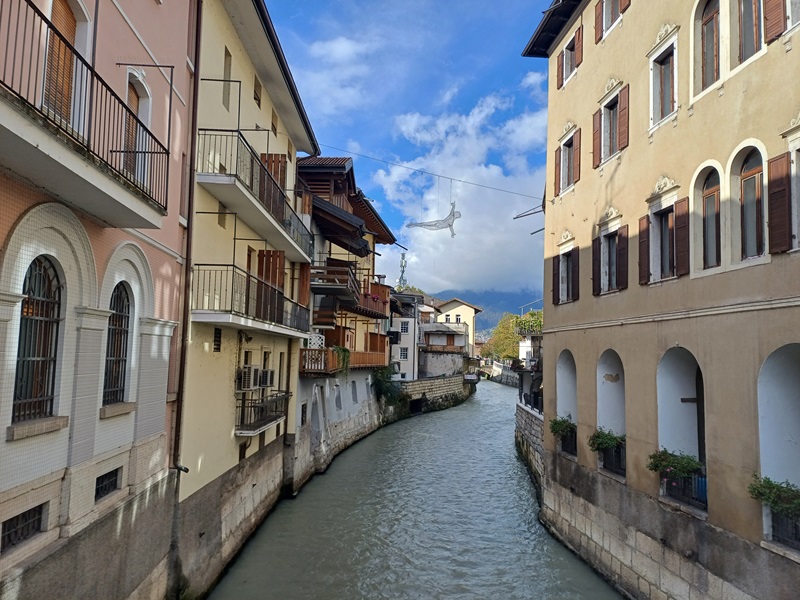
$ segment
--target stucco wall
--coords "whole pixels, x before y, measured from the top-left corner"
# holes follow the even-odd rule
[[[462,374],[464,369],[464,357],[462,353],[427,352],[422,350],[419,354],[419,375],[420,379],[444,376],[449,377],[458,374]]]

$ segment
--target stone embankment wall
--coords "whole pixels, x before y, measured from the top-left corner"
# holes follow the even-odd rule
[[[390,404],[382,400],[381,405],[382,424],[389,424],[413,415],[447,409],[462,403],[475,392],[475,384],[465,383],[461,374],[453,376],[414,380],[400,383],[404,398],[395,404]]]
[[[519,387],[519,375],[508,366],[496,363],[492,370],[491,380],[497,383],[513,387]]]
[[[586,469],[570,457],[543,448],[544,422],[531,411],[517,404],[516,445],[539,488],[541,508],[539,518],[551,533],[631,598],[663,600],[789,600],[797,597],[797,565],[790,560],[708,523],[705,515],[674,502],[628,488],[622,478],[597,470]]]

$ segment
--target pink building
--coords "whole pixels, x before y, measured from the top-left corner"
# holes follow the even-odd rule
[[[170,412],[177,389],[178,344],[183,282],[184,210],[190,152],[195,18],[191,2],[151,0],[1,0],[0,5],[0,271],[0,420],[6,431],[0,442],[0,594],[15,589],[14,599],[31,597],[37,589],[59,589],[63,597],[98,598],[162,595],[166,587],[172,493],[169,439]],[[91,570],[91,577],[73,576]]]

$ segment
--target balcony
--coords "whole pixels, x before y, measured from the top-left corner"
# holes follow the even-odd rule
[[[335,296],[345,301],[356,302],[360,294],[360,287],[356,278],[355,272],[352,267],[327,265],[311,266],[311,291],[316,294]]]
[[[383,352],[365,352],[359,351],[351,352],[350,357],[350,369],[367,368],[376,368],[387,367],[389,364],[389,354],[388,350]]]
[[[111,227],[159,228],[166,212],[169,174],[169,151],[30,0],[4,0],[0,5],[0,42],[4,55],[0,63],[0,150],[4,166]]]
[[[289,203],[284,191],[274,179],[256,151],[246,140],[240,131],[200,129],[198,133],[197,182],[254,230],[259,236],[269,240],[272,246],[286,253],[287,258],[292,261],[310,263],[313,250],[313,237]]]
[[[707,510],[708,500],[707,479],[705,473],[698,473],[685,477],[670,477],[662,474],[662,484],[664,487],[664,494],[678,501],[703,510]]]
[[[371,282],[368,277],[361,287],[362,293],[357,297],[357,301],[354,305],[349,305],[342,307],[347,311],[371,318],[378,319],[388,319],[390,311],[389,300],[390,289],[387,285]]]
[[[268,332],[295,337],[304,337],[309,330],[309,310],[284,296],[284,291],[234,265],[220,265],[196,264],[193,269],[192,296],[192,317],[194,321],[226,326],[231,326],[263,332]]]
[[[315,375],[328,376],[337,373],[341,368],[338,355],[332,348],[327,348],[315,349],[307,348],[300,350],[300,371],[301,375]]]
[[[772,540],[787,546],[795,550],[800,551],[800,517],[791,517],[772,511]]]
[[[606,448],[602,450],[600,454],[602,461],[602,467],[606,470],[623,477],[626,477],[626,447],[624,442],[612,448]]]
[[[272,425],[286,418],[289,399],[291,398],[291,393],[284,391],[280,391],[257,398],[238,398],[236,405],[236,418],[235,435],[245,437],[256,436]]]
[[[573,429],[561,436],[560,440],[561,448],[560,448],[563,453],[573,456],[577,456],[577,431]]]

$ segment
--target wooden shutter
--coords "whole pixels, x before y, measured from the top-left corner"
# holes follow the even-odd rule
[[[595,237],[592,241],[592,292],[594,296],[599,296],[602,290],[601,281],[601,256],[602,252],[601,247],[601,237]]]
[[[621,150],[625,148],[629,145],[629,85],[626,85],[620,90],[618,104],[618,139],[619,149]]]
[[[598,0],[595,6],[595,41],[597,45],[602,39],[603,35],[603,0]]]
[[[133,117],[138,116],[139,108],[139,96],[132,82],[129,82],[127,92],[127,105],[132,114],[126,114],[125,119],[126,123],[125,130],[125,152],[123,156],[124,166],[125,170],[129,173],[134,174],[136,170],[136,160],[137,132],[138,128],[137,119]]]
[[[552,298],[554,306],[560,304],[560,255],[555,255],[552,259]]]
[[[785,0],[764,0],[765,39],[768,44],[779,38],[785,32],[787,17]]]
[[[73,84],[73,70],[74,58],[72,50],[57,35],[49,33],[45,70],[44,105],[62,119],[68,122],[71,120],[71,108]],[[51,22],[68,43],[74,47],[76,32],[76,19],[66,0],[53,0]]]
[[[571,252],[572,271],[571,275],[572,279],[572,300],[576,302],[579,298],[579,265],[580,249],[576,245]]]
[[[620,13],[624,13],[630,6],[631,4],[631,0],[619,0],[619,5]]]
[[[650,280],[650,247],[649,243],[650,223],[649,214],[639,219],[639,281],[640,285],[647,285]]]
[[[267,157],[267,167],[270,173],[278,184],[284,190],[286,189],[287,175],[287,158],[285,154],[269,154]]]
[[[621,290],[628,288],[628,225],[624,225],[619,228],[617,232],[617,289]]]
[[[690,270],[690,247],[689,224],[689,198],[685,197],[675,202],[674,207],[675,241],[675,272],[677,276],[688,275]]]
[[[310,298],[310,271],[311,265],[306,263],[300,265],[298,285],[298,303],[304,306],[309,306]]]
[[[564,79],[564,51],[562,50],[557,57],[557,89],[561,89],[563,85]]]
[[[581,146],[581,131],[580,127],[575,133],[573,137],[573,180],[576,184],[580,179],[580,172],[581,162],[580,158]]]
[[[774,254],[789,251],[792,246],[791,223],[791,158],[788,152],[768,160],[768,213],[769,235],[769,253]]]
[[[602,140],[602,108],[593,114],[593,168],[598,168],[601,162]]]
[[[561,169],[562,149],[560,145],[555,151],[555,172],[554,191],[554,195],[557,196],[560,194],[561,187]]]
[[[575,44],[574,48],[575,66],[576,68],[582,64],[583,58],[583,24],[575,31]]]
[[[260,278],[277,287],[283,289],[285,281],[285,253],[282,251],[263,250],[259,251],[258,262],[258,273]]]

